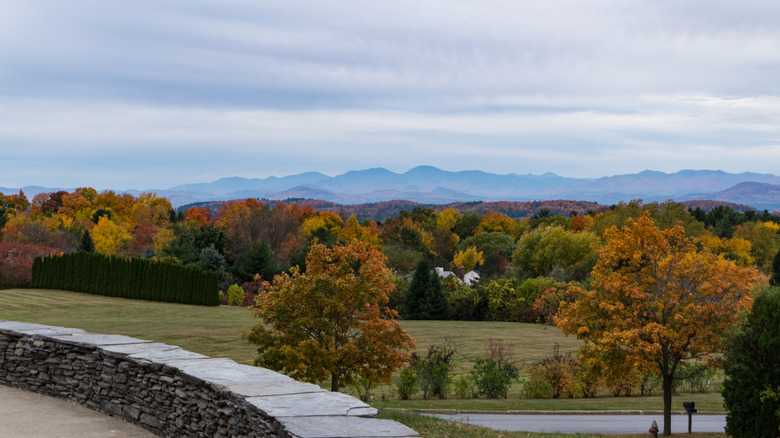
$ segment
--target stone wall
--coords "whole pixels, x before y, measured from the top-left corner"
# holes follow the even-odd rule
[[[374,419],[377,410],[350,396],[326,391],[315,385],[299,382],[270,370],[238,364],[230,359],[213,359],[173,346],[123,336],[88,333],[82,330],[0,320],[0,383],[74,401],[135,423],[161,436],[182,437],[301,437],[416,437],[418,433],[394,421]]]

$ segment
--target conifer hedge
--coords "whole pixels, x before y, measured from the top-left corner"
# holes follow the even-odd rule
[[[80,251],[56,256],[36,257],[32,267],[31,286],[35,288],[68,290],[99,295],[167,302],[204,305],[219,305],[217,274],[213,272],[191,267],[138,258],[124,258]]]

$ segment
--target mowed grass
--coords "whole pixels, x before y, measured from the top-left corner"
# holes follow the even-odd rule
[[[0,319],[79,328],[96,333],[119,334],[171,344],[215,358],[226,357],[251,366],[256,356],[256,348],[241,339],[240,333],[259,321],[246,308],[222,306],[212,307],[133,300],[54,290],[12,289],[0,291]],[[430,345],[443,345],[446,336],[458,342],[460,351],[455,373],[460,375],[471,369],[474,359],[485,355],[485,344],[489,338],[502,340],[513,347],[514,358],[521,368],[550,355],[554,344],[559,343],[561,352],[576,351],[580,341],[565,337],[559,329],[545,325],[492,322],[440,321],[400,321],[402,325],[417,342],[419,354],[424,354]],[[380,386],[374,393],[374,405],[381,408],[483,410],[662,410],[663,403],[660,396],[611,397],[607,393],[594,399],[528,400],[521,397],[521,384],[515,384],[506,400],[462,399],[422,400],[419,395],[408,401],[397,400],[392,386]],[[701,394],[682,394],[674,398],[675,407],[684,400],[695,401],[699,411],[723,411],[722,398],[718,392]]]
[[[240,331],[250,329],[257,321],[246,308],[223,306],[213,307],[164,303],[101,296],[56,290],[22,289],[0,290],[0,319],[73,327],[99,333],[120,334],[172,344],[213,357],[229,357],[240,363],[251,364],[256,356],[256,349],[240,339]],[[441,321],[401,321],[402,327],[417,341],[419,354],[424,355],[430,345],[443,345],[447,336],[458,342],[457,373],[471,368],[474,359],[485,355],[485,345],[488,339],[502,339],[505,343],[513,345],[514,356],[521,363],[529,364],[551,354],[554,342],[560,342],[562,351],[574,351],[580,345],[578,340],[566,337],[554,326],[497,322]]]
[[[12,289],[0,291],[0,319],[19,321],[78,328],[97,333],[118,334],[180,346],[185,349],[217,358],[227,357],[244,364],[252,364],[256,356],[256,350],[240,338],[240,330],[251,328],[256,321],[246,308],[222,306],[214,307],[154,302],[93,295],[55,290]]]

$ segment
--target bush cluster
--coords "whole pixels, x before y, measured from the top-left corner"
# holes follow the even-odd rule
[[[430,346],[426,356],[421,357],[413,353],[408,367],[401,371],[399,383],[396,388],[400,398],[405,400],[421,390],[424,399],[434,396],[444,399],[453,383],[451,372],[454,362],[454,357],[457,351],[457,344],[450,340],[444,347]],[[468,375],[461,376],[454,384],[455,393],[460,398],[482,397],[487,398],[507,398],[509,388],[514,380],[518,380],[519,370],[509,359],[510,349],[500,341],[491,340],[487,343],[488,357],[476,358],[474,366]]]
[[[532,278],[522,281],[515,279],[496,279],[473,286],[461,286],[451,277],[442,282],[444,294],[449,302],[451,310],[449,319],[458,320],[495,321],[533,323],[552,323],[553,316],[557,315],[559,304],[573,300],[568,290],[573,283],[561,283],[549,277]],[[411,320],[407,315],[403,316]]]
[[[56,256],[36,257],[32,267],[31,287],[50,289],[62,289],[100,295],[168,302],[205,305],[219,305],[219,300],[216,274],[193,267],[188,267],[139,258],[124,258],[80,251]]]
[[[532,399],[569,398],[592,398],[602,389],[609,391],[615,396],[629,396],[636,393],[643,395],[655,395],[661,392],[661,376],[655,372],[644,373],[634,369],[606,370],[602,368],[594,369],[572,356],[571,352],[561,353],[556,342],[552,355],[530,365],[527,369],[527,378],[524,385],[525,397]],[[702,393],[716,389],[719,385],[714,369],[708,368],[692,363],[682,363],[675,372],[673,392]]]

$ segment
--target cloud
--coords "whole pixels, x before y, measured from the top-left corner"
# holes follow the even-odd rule
[[[96,0],[61,2],[30,0],[3,5],[0,15],[0,145],[5,159],[0,166],[0,186],[76,180],[89,173],[111,185],[155,187],[231,175],[262,176],[317,170],[333,174],[351,169],[383,166],[399,172],[423,163],[454,170],[477,168],[497,172],[540,173],[551,171],[570,176],[598,176],[653,168],[666,171],[705,167],[736,171],[772,171],[769,159],[750,160],[746,152],[768,158],[779,157],[780,30],[775,23],[780,4],[771,0],[742,3],[719,1],[665,2],[608,0],[539,2],[489,1],[265,2],[231,0],[107,2]],[[122,171],[103,172],[113,165]]]

